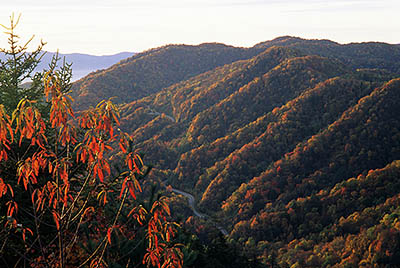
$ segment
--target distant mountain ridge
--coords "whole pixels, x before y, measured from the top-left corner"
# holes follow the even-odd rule
[[[76,81],[92,72],[108,68],[124,59],[128,58],[136,54],[132,52],[122,52],[117,54],[109,55],[97,56],[93,55],[78,53],[73,53],[67,54],[59,53],[58,56],[60,59],[59,66],[64,59],[68,64],[72,63],[73,81]],[[41,61],[35,71],[41,71],[48,68],[48,66],[56,52],[49,52],[45,51]],[[0,59],[4,59],[4,54],[0,53]]]
[[[86,54],[77,53],[65,54],[58,54],[62,61],[65,57],[66,63],[72,63],[73,79],[75,81],[80,79],[92,72],[108,68],[117,63],[127,58],[131,57],[136,53],[130,52],[121,52],[116,54],[110,55],[106,55],[98,56]],[[38,68],[39,69],[43,69],[47,67],[52,58],[55,53],[53,52],[46,52]]]

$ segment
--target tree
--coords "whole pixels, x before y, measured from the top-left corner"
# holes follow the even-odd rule
[[[148,266],[181,267],[183,258],[180,246],[173,241],[176,224],[168,221],[169,207],[162,196],[145,201],[139,196],[142,191],[141,182],[149,171],[138,154],[132,150],[132,141],[129,135],[119,129],[119,115],[117,107],[109,100],[100,102],[96,107],[76,113],[72,107],[73,98],[69,95],[71,72],[70,66],[65,64],[57,70],[57,57],[53,59],[48,71],[41,73],[33,73],[39,61],[44,42],[32,53],[26,52],[31,39],[23,46],[18,45],[19,38],[14,32],[19,20],[11,16],[11,26],[6,28],[11,49],[0,51],[6,55],[6,60],[1,61],[0,84],[0,218],[0,262],[7,267],[83,267],[136,266],[142,264]],[[33,81],[25,88],[20,85],[29,78]]]
[[[0,24],[5,29],[8,36],[9,49],[0,48],[0,53],[4,53],[4,60],[0,61],[0,101],[5,107],[8,112],[13,111],[16,107],[20,99],[25,98],[33,100],[38,100],[43,91],[42,80],[42,73],[34,72],[35,69],[38,65],[43,54],[42,49],[45,44],[42,40],[37,49],[32,52],[27,52],[28,47],[33,39],[33,35],[28,41],[22,45],[20,45],[19,36],[15,34],[14,30],[19,21],[20,17],[19,16],[15,22],[14,14],[11,18],[10,28]],[[27,81],[31,79],[31,83],[26,83],[22,86],[23,83]]]

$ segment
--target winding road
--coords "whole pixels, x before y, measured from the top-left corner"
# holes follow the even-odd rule
[[[161,116],[162,114],[159,112],[152,109],[148,106],[147,108],[148,110],[148,114],[151,115]],[[164,114],[164,116],[173,122],[176,123],[176,122],[175,118],[169,115]]]
[[[195,216],[198,216],[196,217],[207,219],[212,222],[215,227],[225,236],[228,236],[229,234],[227,230],[221,226],[218,225],[214,222],[212,220],[208,215],[201,213],[196,209],[195,204],[195,200],[194,196],[189,193],[173,188],[172,187],[172,192],[182,195],[188,198],[188,204],[189,206],[192,210]]]
[[[195,201],[194,196],[186,192],[173,188],[172,187],[172,192],[182,195],[188,198],[188,202],[189,206],[192,210],[195,216],[199,217],[200,218],[205,218],[208,216],[204,214],[199,212],[195,207]]]

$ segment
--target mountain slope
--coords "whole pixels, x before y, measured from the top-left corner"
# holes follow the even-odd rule
[[[264,75],[256,78],[244,87],[216,105],[205,111],[197,115],[192,122],[188,130],[189,140],[197,139],[198,141],[204,139],[209,142],[241,127],[255,120],[260,116],[271,111],[274,107],[279,106],[296,97],[307,88],[313,86],[319,82],[324,80],[344,73],[344,70],[339,63],[318,57],[312,56],[294,58],[286,61]],[[207,127],[211,124],[213,124],[212,128]]]
[[[136,55],[106,70],[94,73],[75,83],[73,88],[74,94],[77,99],[76,105],[81,108],[90,105],[95,105],[100,100],[115,97],[114,101],[117,103],[124,103],[139,99],[156,92],[177,82],[181,81],[219,66],[239,60],[249,58],[255,55],[260,50],[252,50],[241,48],[237,48],[220,44],[203,44],[198,46],[178,45],[171,45],[147,51]]]
[[[350,80],[339,78],[333,78],[320,83],[317,86],[306,91],[297,98],[289,102],[280,108],[273,111],[274,118],[264,121],[266,126],[266,131],[244,146],[231,154],[222,161],[216,163],[208,170],[204,172],[205,176],[201,177],[197,184],[198,185],[204,184],[208,185],[206,191],[199,189],[203,194],[201,204],[205,207],[210,207],[211,203],[218,204],[230,195],[229,189],[236,189],[243,183],[247,182],[245,178],[251,178],[259,175],[265,168],[285,154],[292,151],[298,143],[329,125],[334,121],[348,108],[357,103],[360,98],[370,93],[372,89],[371,83],[354,80]]]
[[[299,52],[295,50],[276,47],[272,47],[250,59],[237,62],[223,67],[224,75],[217,78],[212,77],[219,71],[213,70],[205,74],[207,77],[198,77],[195,81],[201,81],[200,83],[196,83],[196,87],[191,90],[186,90],[187,86],[175,93],[171,100],[174,117],[181,121],[191,120],[194,116],[230,96],[243,86],[251,82],[255,77],[259,77],[277,66],[285,60],[296,56],[300,56]],[[214,82],[213,83],[203,84],[205,80]]]
[[[400,97],[400,78],[389,82],[382,87],[376,89],[368,96],[361,99],[358,104],[348,110],[335,122],[323,131],[309,139],[304,145],[299,146],[280,160],[276,161],[272,168],[268,169],[259,176],[253,179],[247,185],[242,185],[238,191],[232,195],[224,208],[226,211],[240,209],[235,222],[242,219],[251,217],[266,209],[265,205],[272,201],[272,205],[287,204],[292,200],[314,194],[327,187],[331,187],[339,182],[372,169],[380,168],[395,160],[400,155],[400,145],[399,132],[400,126],[399,109],[397,103]]]
[[[123,108],[123,112],[127,114],[141,107],[149,107],[154,110],[172,115],[178,121],[182,122],[191,120],[196,114],[229,96],[240,88],[259,76],[280,64],[283,60],[300,55],[297,51],[285,48],[271,48],[247,60],[241,60],[219,67],[173,85],[167,88],[140,100],[129,103]]]
[[[371,170],[365,174],[360,174],[323,190],[318,193],[294,200],[277,210],[275,205],[267,208],[249,221],[239,223],[235,226],[233,238],[238,239],[243,239],[247,242],[252,241],[253,245],[246,243],[249,251],[258,252],[266,257],[268,264],[283,267],[295,265],[306,267],[360,267],[365,266],[388,267],[397,267],[399,263],[400,235],[399,215],[400,211],[399,179],[400,173],[400,162],[397,160],[380,169]],[[261,237],[266,240],[254,244],[254,237]]]
[[[298,56],[297,52],[290,49],[272,48],[257,56],[248,60],[243,60],[217,68],[213,70],[174,85],[159,92],[137,101],[124,105],[122,109],[123,120],[122,121],[122,126],[127,129],[132,128],[141,128],[156,116],[161,116],[160,112],[170,114],[170,125],[168,133],[160,128],[158,138],[164,141],[170,142],[170,150],[178,150],[179,154],[193,147],[198,146],[198,141],[188,138],[191,124],[197,115],[195,112],[201,113],[212,107],[234,94],[242,87],[246,87],[248,83],[274,68],[288,58]],[[150,149],[138,144],[138,146],[144,150],[149,160],[159,160],[156,148]],[[173,168],[177,160],[169,163],[169,168]],[[154,147],[156,143],[152,142],[146,143]],[[182,104],[189,104],[192,109],[188,109],[187,105]],[[187,110],[191,114],[186,114]]]

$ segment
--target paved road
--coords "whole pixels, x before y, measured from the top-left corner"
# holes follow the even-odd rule
[[[158,116],[162,114],[160,113],[159,112],[154,110],[149,107],[147,107],[149,111],[148,110],[148,114],[152,115],[156,115]],[[176,122],[175,118],[169,115],[164,114],[165,117],[169,119],[173,122],[175,123]]]
[[[193,212],[197,217],[201,218],[205,218],[208,216],[204,214],[199,212],[195,207],[195,201],[194,196],[186,192],[176,189],[172,188],[172,190],[173,192],[184,196],[188,198],[188,203]]]
[[[209,219],[220,232],[225,236],[229,235],[228,231],[224,228],[223,227],[218,225],[209,218],[208,215],[201,213],[196,209],[195,204],[195,200],[194,196],[189,193],[173,188],[172,187],[172,192],[182,195],[188,198],[188,203],[193,212],[197,217],[202,218]]]

